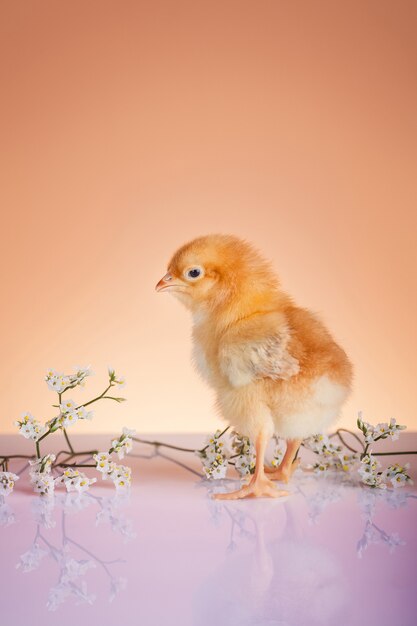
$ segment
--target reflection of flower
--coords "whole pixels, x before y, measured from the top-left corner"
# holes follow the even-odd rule
[[[0,496],[0,526],[6,527],[12,525],[15,521],[15,515],[13,511],[6,501],[4,497]]]
[[[84,581],[78,586],[73,582],[69,583],[61,582],[50,590],[48,597],[47,606],[48,610],[55,611],[66,599],[72,595],[76,597],[78,601],[77,604],[87,603],[88,604],[93,604],[96,598],[95,595],[87,593],[87,585],[85,581]]]
[[[6,496],[10,494],[13,490],[14,485],[15,481],[19,479],[19,476],[11,472],[7,471],[2,471],[0,474],[0,496]]]
[[[398,533],[393,533],[390,535],[378,527],[370,519],[366,523],[363,535],[357,544],[357,553],[359,558],[362,558],[364,552],[370,544],[384,544],[388,545],[390,553],[394,552],[397,546],[405,545],[404,541],[400,539]]]
[[[84,578],[90,569],[99,567],[109,580],[109,601],[113,600],[117,594],[125,588],[127,582],[125,578],[113,576],[111,566],[121,561],[119,559],[103,560],[82,545],[71,538],[70,529],[70,514],[76,513],[88,506],[98,504],[101,512],[107,512],[112,529],[120,533],[126,538],[131,538],[135,536],[132,528],[131,521],[120,515],[119,509],[121,505],[128,502],[128,496],[118,495],[109,498],[97,497],[87,493],[72,492],[67,494],[57,494],[56,499],[42,498],[33,499],[35,519],[37,523],[37,531],[32,547],[20,556],[16,568],[24,572],[30,572],[42,567],[44,558],[49,555],[52,561],[58,565],[59,569],[57,582],[49,591],[47,603],[47,608],[51,611],[55,611],[63,603],[73,597],[77,604],[84,603],[93,604],[97,596],[87,587],[87,583]],[[55,522],[41,525],[46,515],[50,518],[56,504],[62,508],[61,541],[57,541],[57,531],[49,538],[44,530],[55,526]],[[85,559],[81,553],[85,553]]]
[[[41,527],[48,529],[52,528],[56,526],[56,521],[54,517],[54,511],[55,505],[54,498],[34,498],[31,502],[32,515],[36,523]]]
[[[28,572],[34,570],[38,568],[42,559],[47,553],[46,551],[42,549],[36,541],[29,550],[20,556],[19,562],[16,566],[17,569],[21,567],[23,572]]]
[[[132,526],[132,521],[124,516],[121,507],[129,501],[127,492],[119,492],[111,498],[99,499],[100,509],[96,515],[96,526],[103,523],[109,523],[112,531],[123,535],[125,543],[136,537],[136,535]]]

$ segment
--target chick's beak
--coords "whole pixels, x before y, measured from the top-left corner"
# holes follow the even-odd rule
[[[164,290],[169,289],[173,291],[183,286],[181,283],[177,283],[173,281],[173,279],[172,275],[168,272],[157,284],[155,288],[156,291],[159,292]]]

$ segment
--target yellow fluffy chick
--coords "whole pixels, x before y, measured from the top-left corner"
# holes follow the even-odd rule
[[[238,490],[218,497],[232,499],[254,496],[276,497],[288,493],[275,489],[272,479],[288,481],[296,465],[294,461],[302,439],[326,430],[338,416],[351,388],[352,366],[344,350],[337,344],[321,321],[307,309],[298,307],[282,289],[271,267],[250,244],[233,236],[211,235],[198,238],[183,246],[172,257],[165,275],[156,286],[156,290],[174,293],[193,314],[194,360],[199,371],[216,392],[218,409],[225,420],[237,430],[255,442],[257,461],[255,472],[250,482]],[[287,450],[279,468],[266,474],[264,463],[266,445],[274,432],[287,440]]]

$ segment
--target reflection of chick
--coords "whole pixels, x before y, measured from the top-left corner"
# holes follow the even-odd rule
[[[276,496],[284,494],[275,489],[270,478],[288,481],[294,467],[293,462],[302,439],[325,430],[337,416],[349,392],[352,378],[352,367],[344,351],[338,346],[322,323],[308,310],[295,306],[289,296],[282,291],[271,268],[248,243],[231,236],[213,235],[199,238],[185,245],[175,253],[168,266],[168,272],[156,286],[157,291],[172,291],[192,312],[194,319],[193,337],[196,363],[200,371],[217,393],[217,404],[224,418],[242,434],[247,435],[255,442],[258,462],[251,482],[234,493],[218,494],[219,498],[240,498],[248,496]],[[287,450],[280,467],[266,477],[263,463],[266,445],[274,431],[287,440]]]

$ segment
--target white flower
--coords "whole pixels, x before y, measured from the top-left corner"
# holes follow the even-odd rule
[[[250,474],[254,471],[256,463],[256,454],[250,455],[241,455],[236,458],[235,464],[235,468],[242,477]],[[225,475],[227,468],[227,464],[223,464]]]
[[[74,412],[76,413],[78,419],[86,419],[90,420],[92,419],[94,414],[93,411],[87,411],[85,407],[83,406],[79,406],[81,407],[76,408]]]
[[[64,414],[74,410],[77,406],[75,402],[71,399],[67,399],[63,402],[61,402],[60,407],[61,413]]]
[[[371,453],[369,453],[362,458],[360,466],[358,472],[361,477],[362,482],[367,485],[376,488],[385,489],[386,485],[383,480],[384,478],[384,474],[378,471],[381,466],[379,462],[373,457]]]
[[[54,478],[50,473],[46,472],[33,472],[31,475],[30,482],[34,487],[34,491],[40,495],[51,496],[54,494],[55,482]]]
[[[93,374],[90,367],[82,368],[84,367],[75,367],[75,373],[73,374],[67,375],[52,369],[47,372],[45,379],[49,388],[57,393],[62,394],[65,390],[74,388],[79,385],[84,385],[85,378]]]
[[[399,430],[403,430],[407,427],[404,425],[400,425],[396,424],[396,420],[393,418],[391,418],[389,426],[389,435],[392,441],[397,440],[399,437]]]
[[[275,468],[279,467],[284,456],[285,451],[284,448],[282,440],[277,440],[279,439],[275,438],[276,442],[276,446],[275,444],[273,459],[271,461],[271,466]]]
[[[74,468],[67,468],[58,480],[56,481],[64,484],[68,492],[73,491],[80,493],[87,491],[91,484],[95,483],[97,479],[95,478],[88,478],[85,474]]]
[[[15,421],[15,425],[19,428],[19,431],[25,438],[37,441],[48,429],[44,426],[29,413],[29,412],[21,413],[21,416],[19,420]]]
[[[35,542],[30,549],[19,557],[20,559],[19,563],[16,564],[16,569],[22,568],[23,572],[27,572],[32,571],[38,568],[42,559],[47,553],[46,551],[41,548],[37,542]]]
[[[213,436],[209,437],[205,448],[201,451],[197,451],[197,454],[201,460],[206,477],[210,479],[220,479],[225,477],[228,463],[227,458],[229,451],[226,444],[221,438],[222,433],[218,429]],[[236,437],[240,437],[237,433]]]
[[[94,375],[94,372],[92,371],[90,366],[85,367],[75,366],[74,368],[76,373],[72,375],[71,376],[73,386],[79,385],[84,386],[86,377]]]
[[[117,452],[119,459],[124,458],[125,454],[129,453],[132,448],[132,444],[131,435],[135,434],[135,431],[124,427],[122,433],[122,434],[119,438],[112,441],[112,447],[109,452]]]
[[[29,460],[30,468],[30,474],[43,473],[43,472],[48,473],[50,472],[51,466],[55,459],[56,458],[54,454],[48,454],[40,458],[33,460]]]
[[[11,472],[7,471],[2,471],[0,474],[0,496],[6,496],[12,493],[14,487],[15,481],[19,479],[19,476]]]
[[[69,377],[55,370],[51,369],[48,372],[45,379],[50,390],[61,393],[70,385],[70,381]]]
[[[92,456],[96,462],[96,469],[103,474],[102,478],[105,479],[109,473],[113,471],[115,465],[110,459],[110,454],[106,452],[101,452]]]
[[[403,466],[397,463],[390,466],[386,469],[384,473],[386,477],[391,483],[394,488],[402,487],[406,484],[412,485],[413,483],[408,473],[409,468],[411,464],[408,463]]]
[[[109,476],[113,482],[117,490],[125,490],[129,488],[131,484],[131,469],[126,466],[113,464],[113,466]]]
[[[61,415],[59,419],[59,423],[63,428],[67,428],[78,420],[78,416],[76,411],[75,410],[71,410]]]
[[[112,385],[116,384],[120,386],[120,389],[124,387],[126,383],[125,377],[116,374],[114,369],[110,365],[108,368],[109,380]]]

